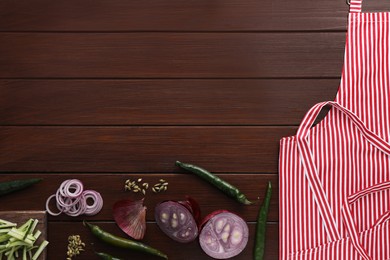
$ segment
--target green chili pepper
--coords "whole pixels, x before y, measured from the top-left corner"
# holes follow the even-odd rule
[[[102,252],[95,252],[95,254],[99,256],[101,259],[106,260],[122,260],[122,259],[114,257],[106,253]]]
[[[24,189],[32,185],[41,181],[41,179],[35,178],[30,178],[32,179],[28,179],[9,181],[0,183],[0,196],[4,195],[17,191]]]
[[[102,241],[113,246],[114,246],[126,249],[130,249],[136,251],[142,252],[161,257],[161,258],[168,259],[168,256],[160,251],[145,244],[140,242],[127,239],[116,236],[103,230],[99,227],[86,222],[83,223],[90,229],[90,230],[93,235]]]
[[[256,229],[256,233],[254,249],[254,260],[262,260],[264,255],[266,232],[266,225],[269,208],[272,192],[271,182],[269,182],[267,189],[265,198],[259,211],[258,219]]]
[[[252,202],[247,199],[245,195],[241,192],[240,193],[239,189],[215,175],[202,168],[197,166],[176,161],[176,165],[182,168],[191,172],[207,181],[214,186],[219,189],[232,198],[239,202],[243,204],[248,205],[252,204]]]

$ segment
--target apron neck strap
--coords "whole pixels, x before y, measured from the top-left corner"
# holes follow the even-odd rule
[[[318,103],[311,108],[306,114],[299,127],[296,134],[297,138],[302,140],[306,140],[311,128],[320,112],[321,112],[322,108],[326,106],[330,106],[336,109],[350,119],[361,133],[366,140],[374,146],[385,154],[390,156],[390,144],[388,143],[369,129],[367,127],[361,120],[360,118],[351,111],[336,102],[332,101],[326,101],[324,102]]]
[[[361,11],[362,4],[362,0],[349,0],[350,10],[351,13],[360,13]]]

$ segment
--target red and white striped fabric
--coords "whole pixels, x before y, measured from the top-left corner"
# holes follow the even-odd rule
[[[279,173],[280,225],[280,259],[339,259],[352,260],[356,259],[377,260],[390,259],[390,146],[389,142],[390,138],[389,75],[389,13],[361,13],[361,0],[351,0],[344,64],[340,86],[335,101],[316,104],[306,114],[295,136],[283,138],[280,143]],[[331,106],[329,113],[318,125],[312,126],[323,106]]]

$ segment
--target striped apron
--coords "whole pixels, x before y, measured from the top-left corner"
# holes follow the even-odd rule
[[[294,136],[282,138],[280,142],[279,167],[280,233],[280,259],[364,259],[381,260],[390,259],[390,173],[390,147],[389,142],[390,130],[389,83],[389,12],[367,13],[361,12],[361,0],[351,0],[343,70],[339,89],[335,100],[317,104],[308,111]],[[328,114],[321,122],[313,126],[318,115],[324,106],[330,107]]]

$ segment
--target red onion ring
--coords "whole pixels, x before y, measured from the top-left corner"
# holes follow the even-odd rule
[[[51,195],[46,202],[46,210],[50,215],[57,216],[63,213],[69,216],[78,216],[84,214],[90,216],[95,215],[100,212],[103,206],[103,201],[102,197],[99,192],[92,190],[83,190],[84,187],[81,181],[76,179],[69,179],[62,182],[60,186],[57,190],[55,194]],[[49,206],[50,202],[54,197],[56,200],[56,205],[59,211],[60,212],[53,212]],[[87,200],[91,200],[93,201],[92,205],[87,204]]]
[[[62,195],[62,193],[59,188],[55,194],[56,196],[57,203],[59,208],[63,207],[68,208],[66,207],[71,207],[75,204],[80,200],[80,197],[74,197],[76,198],[69,197],[65,195]]]
[[[60,208],[59,210],[60,210],[59,212],[55,212],[51,211],[49,205],[50,201],[52,198],[56,198],[56,194],[54,194],[50,196],[49,197],[46,202],[46,210],[49,214],[53,216],[57,216],[61,214],[63,212]]]
[[[71,179],[63,182],[60,186],[59,191],[62,196],[64,196],[74,198],[79,197],[83,191],[83,185],[81,181],[76,179]]]
[[[85,210],[84,214],[90,216],[97,214],[102,208],[103,206],[103,200],[100,194],[100,193],[97,192],[93,190],[87,190],[83,192],[83,193],[85,204]],[[87,201],[88,199],[92,199],[93,200],[93,204],[91,205],[89,205]]]

